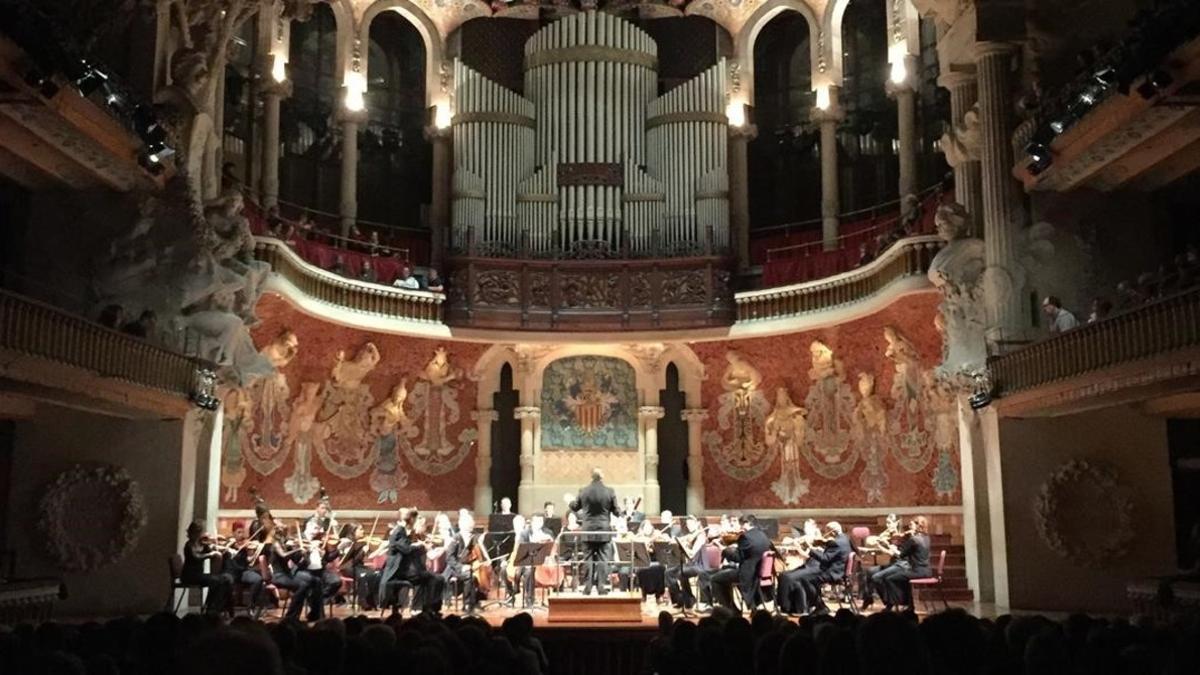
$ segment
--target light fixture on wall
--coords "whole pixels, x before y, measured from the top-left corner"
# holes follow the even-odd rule
[[[831,106],[831,93],[829,88],[827,85],[817,86],[816,93],[816,107],[820,110],[828,110]]]
[[[990,379],[990,374],[985,368],[968,373],[972,382],[973,394],[968,398],[968,402],[972,410],[980,410],[990,405],[992,401],[992,387]]]
[[[452,117],[449,104],[445,102],[435,105],[434,124],[435,128],[439,130],[444,130],[450,128],[452,121]]]
[[[216,396],[216,375],[213,370],[206,368],[197,368],[195,375],[195,388],[191,396],[192,402],[201,409],[212,411],[218,409],[221,400]]]
[[[730,127],[739,128],[745,127],[747,122],[746,109],[744,102],[737,100],[731,100],[728,104],[726,110],[726,116]]]
[[[890,79],[893,84],[899,85],[904,83],[908,76],[908,71],[904,58],[894,58],[891,64],[890,75]]]
[[[346,91],[344,101],[345,108],[352,112],[358,112],[365,109],[365,99],[364,94],[367,88],[366,80],[362,73],[356,72],[348,72],[345,77],[344,87]]]
[[[271,74],[275,82],[280,83],[284,82],[287,78],[286,65],[286,56],[281,53],[275,53],[273,57],[273,62]]]

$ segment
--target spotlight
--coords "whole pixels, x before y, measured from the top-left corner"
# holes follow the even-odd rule
[[[59,90],[59,86],[47,75],[35,68],[27,72],[24,79],[27,84],[32,87],[37,88],[40,94],[45,98],[53,98]]]
[[[1092,84],[1087,87],[1079,94],[1078,101],[1082,104],[1092,108],[1104,95],[1105,89],[1102,85],[1096,84]]]
[[[1118,79],[1117,70],[1109,65],[1094,73],[1093,79],[1101,85],[1105,87],[1110,87],[1116,84]]]
[[[969,397],[968,401],[972,410],[980,410],[990,405],[992,401],[991,394],[985,391],[980,391]]]
[[[1160,94],[1174,83],[1173,77],[1166,71],[1161,68],[1152,72],[1141,85],[1138,86],[1137,93],[1144,99],[1149,100]]]
[[[972,410],[980,410],[990,405],[992,401],[990,375],[986,370],[969,373],[972,382],[973,394],[968,398],[968,402]]]
[[[1037,175],[1043,172],[1050,167],[1053,161],[1052,153],[1048,145],[1044,143],[1036,140],[1031,142],[1025,147],[1025,151],[1032,160],[1027,166],[1027,170],[1033,175]]]
[[[87,97],[107,82],[108,76],[100,70],[93,68],[88,68],[85,73],[74,81],[75,86],[80,92],[82,96]]]
[[[1069,114],[1063,114],[1063,115],[1051,121],[1048,126],[1056,135],[1064,133],[1072,125],[1074,121],[1073,117]]]

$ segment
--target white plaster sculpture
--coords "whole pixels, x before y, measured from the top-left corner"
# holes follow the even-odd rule
[[[943,362],[938,369],[939,376],[952,377],[982,369],[985,365],[987,353],[985,337],[986,321],[983,291],[983,274],[985,266],[984,243],[981,239],[966,236],[969,219],[966,210],[959,204],[953,203],[940,206],[934,218],[938,234],[946,243],[934,258],[928,272],[929,281],[943,293],[943,299],[940,308],[944,337]]]

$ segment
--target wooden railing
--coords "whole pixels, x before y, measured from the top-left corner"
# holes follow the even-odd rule
[[[424,323],[441,323],[444,295],[440,293],[401,289],[378,284],[352,280],[318,268],[301,259],[296,253],[281,241],[270,238],[258,237],[256,243],[256,258],[270,264],[274,273],[280,275],[308,297],[352,311]]]
[[[936,236],[918,236],[904,239],[896,243],[877,259],[857,269],[815,281],[735,294],[738,323],[779,319],[814,313],[861,301],[877,293],[894,282],[904,278],[925,275],[934,256],[943,244]]]
[[[1187,348],[1200,347],[1200,287],[1166,298],[989,359],[989,369],[998,395],[1010,394],[1099,370]]]
[[[185,398],[200,390],[199,374],[208,364],[126,334],[102,326],[89,320],[13,292],[0,289],[0,350],[10,353],[21,354],[92,372],[103,377],[123,381]]]

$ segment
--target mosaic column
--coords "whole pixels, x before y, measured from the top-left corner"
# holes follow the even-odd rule
[[[1021,297],[1023,279],[1016,261],[1015,248],[1024,220],[1021,190],[1012,173],[1014,162],[1011,139],[1012,127],[1011,64],[1016,48],[1012,43],[982,42],[977,46],[977,61],[981,138],[981,166],[984,238],[986,267],[984,279],[986,303],[988,314],[988,341],[994,345],[1021,338],[1024,332]]]
[[[515,408],[514,417],[521,423],[521,432],[520,461],[521,475],[518,489],[517,502],[514,506],[514,512],[530,511],[534,509],[533,499],[534,477],[534,437],[541,413],[540,407],[534,406],[523,406]]]
[[[729,159],[729,198],[731,237],[731,244],[739,272],[744,272],[750,267],[749,239],[750,221],[748,187],[748,143],[756,135],[756,128],[753,124],[752,125],[730,126],[728,143]]]
[[[263,123],[261,182],[262,190],[262,204],[265,209],[277,205],[279,193],[280,129],[280,115],[281,101],[291,95],[292,86],[290,81],[286,80],[282,82],[270,82],[265,85]]]
[[[907,77],[900,83],[889,81],[888,86],[897,103],[898,121],[898,162],[899,170],[898,195],[902,198],[908,195],[916,195],[918,191],[916,108],[916,93],[914,85],[915,78],[912,74],[916,72],[917,64],[915,58],[910,55],[905,57]]]
[[[340,189],[341,236],[347,236],[351,226],[357,221],[357,179],[358,157],[358,134],[360,125],[367,121],[367,113],[363,111],[350,111],[343,108],[339,113],[339,118],[342,128],[342,153]]]
[[[821,205],[823,248],[828,251],[836,248],[839,234],[840,191],[839,180],[837,134],[837,128],[843,117],[839,99],[839,87],[830,86],[828,107],[824,109],[818,107],[813,109],[811,119],[819,124],[820,134],[821,185],[822,193]]]
[[[491,512],[492,508],[493,497],[490,472],[492,463],[491,445],[492,435],[492,423],[498,420],[498,412],[492,409],[483,409],[472,411],[471,416],[477,425],[477,431],[476,480],[474,494],[474,514],[486,514]]]
[[[439,128],[433,124],[425,128],[425,134],[432,146],[432,178],[429,220],[431,242],[430,247],[430,266],[440,270],[445,244],[445,234],[450,218],[451,162],[451,127]]]
[[[659,463],[657,429],[657,420],[661,419],[666,412],[662,406],[641,406],[638,411],[644,429],[645,447],[644,468],[645,472],[644,481],[644,498],[643,511],[648,514],[660,512],[660,486],[658,478],[658,467]]]
[[[688,480],[686,492],[686,505],[688,514],[702,514],[705,509],[705,495],[703,477],[702,431],[703,422],[708,418],[708,410],[703,408],[684,409],[681,413],[681,418],[688,424],[688,455],[687,459],[688,475]]]

